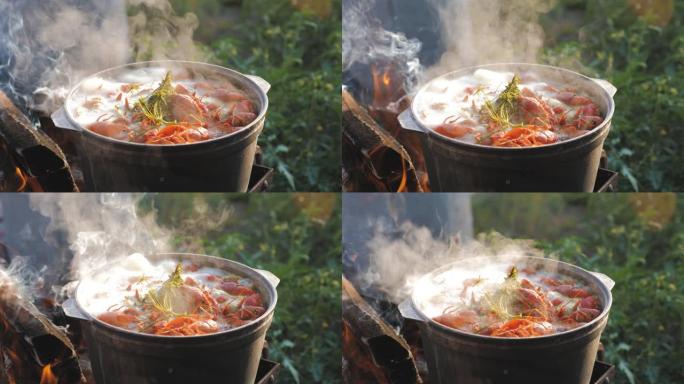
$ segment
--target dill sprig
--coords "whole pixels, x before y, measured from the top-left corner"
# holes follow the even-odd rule
[[[511,122],[511,119],[515,114],[517,110],[517,101],[520,95],[519,85],[520,79],[517,74],[515,74],[510,82],[494,101],[488,99],[481,110],[481,114],[485,117],[494,122],[499,126],[503,128],[509,128],[514,126],[515,124]]]
[[[512,266],[512,267],[507,277],[507,279],[517,279],[518,275],[518,271],[516,266]]]
[[[162,125],[170,123],[166,119],[168,112],[167,98],[176,93],[171,83],[172,80],[170,71],[168,71],[159,86],[159,87],[154,90],[147,99],[141,98],[136,102],[136,107],[145,117],[156,125]]]
[[[496,105],[499,109],[503,108],[507,110],[510,114],[515,108],[515,104],[520,95],[519,84],[521,79],[515,73],[511,81],[504,90],[499,96],[496,101]]]
[[[182,264],[178,263],[174,271],[162,285],[160,289],[155,292],[154,290],[150,290],[147,294],[147,298],[154,308],[163,313],[168,315],[175,316],[182,315],[174,312],[172,306],[172,300],[175,293],[173,290],[182,287],[184,283],[181,275],[182,271]]]
[[[503,283],[493,292],[484,294],[482,298],[482,304],[490,311],[495,314],[497,318],[503,321],[507,321],[511,319],[521,317],[517,307],[518,299],[518,290],[521,286],[518,280],[518,272],[517,267],[513,266]]]
[[[168,280],[164,283],[174,287],[179,287],[183,285],[183,280],[181,275],[182,271],[182,264],[178,263],[174,271],[170,276]]]

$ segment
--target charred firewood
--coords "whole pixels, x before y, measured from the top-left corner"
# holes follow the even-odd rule
[[[409,346],[404,339],[395,332],[359,294],[348,280],[343,277],[343,376],[347,382],[407,383],[422,383]]]
[[[5,373],[12,376],[16,382],[39,382],[41,377],[51,373],[59,383],[81,383],[85,382],[74,347],[68,338],[64,330],[56,326],[29,301],[24,297],[8,275],[0,270],[0,353],[4,356],[0,359],[5,364]],[[4,368],[0,367],[0,374]]]
[[[343,135],[342,154],[344,173],[343,185],[345,191],[379,191],[384,192],[393,191],[422,191],[411,157],[401,144],[369,115],[368,111],[358,104],[350,93],[343,90]]]
[[[44,133],[34,128],[29,120],[10,100],[4,93],[0,91],[0,138],[12,153],[15,160],[28,175],[36,179],[44,191],[61,192],[71,192],[77,190],[66,159],[60,148]]]

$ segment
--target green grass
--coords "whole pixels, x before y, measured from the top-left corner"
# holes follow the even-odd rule
[[[218,37],[210,44],[217,63],[248,73],[259,75],[273,84],[269,95],[270,106],[264,130],[258,141],[264,152],[264,159],[267,165],[276,168],[278,173],[271,189],[278,191],[340,191],[340,148],[341,98],[339,90],[341,85],[341,7],[339,0],[332,0],[334,12],[326,19],[295,10],[288,0],[251,0],[243,2],[242,21],[233,26],[233,34]]]
[[[605,273],[617,282],[612,291],[614,300],[608,325],[601,338],[606,350],[605,360],[617,366],[618,374],[616,384],[670,384],[681,383],[684,376],[684,307],[684,198],[673,194],[633,194],[607,195],[509,194],[505,195],[474,195],[474,212],[476,232],[488,232],[494,230],[515,238],[530,238],[538,240],[538,247],[567,261],[587,269]]]
[[[629,3],[654,3],[667,4],[669,1],[654,1],[594,0],[590,1],[560,0],[551,12],[544,17],[548,40],[543,62],[575,69],[588,75],[607,79],[619,89],[615,97],[616,108],[611,130],[605,145],[609,158],[609,167],[621,173],[620,189],[640,191],[684,191],[684,167],[678,166],[684,159],[684,35],[684,2],[675,0],[672,15],[667,23],[656,23],[660,16],[668,11],[654,12],[639,18]],[[566,22],[571,15],[575,22]],[[567,25],[563,29],[557,25]]]
[[[340,383],[341,343],[340,339],[341,319],[341,265],[340,261],[341,247],[340,197],[336,194],[271,194],[148,194],[140,204],[143,211],[155,211],[158,221],[174,231],[176,250],[203,253],[223,257],[241,262],[253,267],[269,270],[281,279],[278,289],[279,298],[273,323],[267,335],[269,358],[282,364],[279,383]]]

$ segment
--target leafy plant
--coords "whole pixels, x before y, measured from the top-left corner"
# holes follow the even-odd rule
[[[620,188],[624,190],[669,191],[684,189],[684,168],[675,165],[683,161],[684,124],[684,40],[684,3],[680,1],[654,1],[593,0],[589,1],[563,0],[546,17],[545,28],[549,38],[549,48],[545,51],[543,61],[576,69],[588,75],[603,78],[614,84],[618,90],[615,99],[616,108],[610,133],[605,143],[609,166],[622,174]],[[559,31],[557,25],[566,23],[570,19],[576,19],[575,27]]]
[[[251,0],[243,2],[242,20],[234,25],[230,35],[221,36],[211,43],[216,62],[243,72],[259,75],[271,83],[272,87],[269,93],[270,104],[265,127],[258,142],[263,149],[265,163],[278,171],[272,189],[277,190],[340,191],[339,156],[340,142],[341,97],[339,91],[341,84],[341,5],[339,0],[322,0],[332,2],[333,13],[326,19],[294,8],[289,0]]]

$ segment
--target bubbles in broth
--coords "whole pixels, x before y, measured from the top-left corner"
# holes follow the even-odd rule
[[[602,311],[602,303],[597,293],[585,282],[573,277],[554,271],[550,271],[530,263],[515,262],[506,265],[497,263],[487,264],[475,269],[467,268],[456,268],[448,269],[424,279],[418,286],[414,298],[416,304],[428,317],[445,326],[476,334],[497,337],[531,337],[547,335],[571,330],[589,322],[599,316]]]
[[[126,330],[164,336],[189,336],[215,333],[244,325],[264,314],[266,310],[264,299],[251,279],[217,268],[199,265],[189,261],[167,260],[152,262],[140,254],[133,254],[105,271],[81,282],[78,300],[86,311],[101,321]]]
[[[233,133],[252,123],[260,113],[256,96],[226,76],[208,70],[201,72],[179,67],[143,67],[130,69],[119,69],[105,75],[100,75],[85,79],[67,101],[67,108],[75,121],[86,129],[101,135],[124,141],[157,145],[194,143],[208,140]]]
[[[472,74],[458,77],[447,75],[434,79],[418,94],[415,101],[417,117],[427,127],[442,135],[468,143],[500,147],[528,147],[550,144],[584,135],[598,126],[605,119],[595,100],[573,87],[546,79],[531,71],[513,72],[477,69]]]

